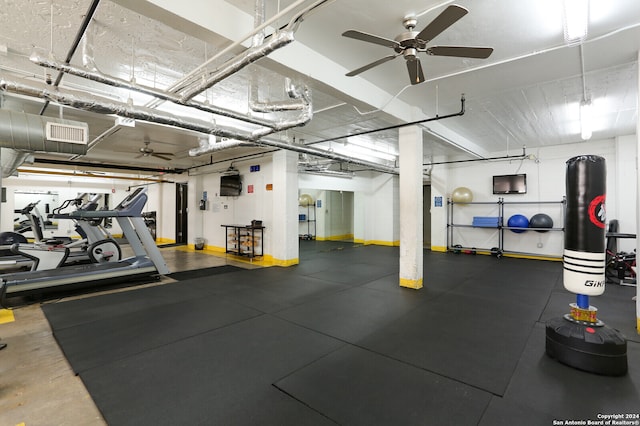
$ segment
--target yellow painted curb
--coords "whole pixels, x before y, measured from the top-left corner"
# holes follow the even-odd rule
[[[415,289],[419,289],[423,287],[423,279],[415,280],[400,278],[400,286],[403,287]]]
[[[0,324],[8,323],[16,321],[12,310],[2,309],[0,309]]]

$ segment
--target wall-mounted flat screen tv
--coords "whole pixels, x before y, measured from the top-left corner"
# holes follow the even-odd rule
[[[242,189],[242,185],[241,176],[236,174],[237,175],[222,175],[220,179],[220,196],[240,196]]]
[[[526,174],[513,174],[511,175],[501,175],[493,176],[493,194],[525,194],[527,191]]]

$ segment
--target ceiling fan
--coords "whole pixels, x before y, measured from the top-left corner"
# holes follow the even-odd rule
[[[156,152],[151,148],[149,148],[150,140],[146,139],[144,141],[144,147],[139,148],[140,154],[135,158],[146,157],[154,157],[169,161],[172,159],[169,157],[174,155],[173,153],[165,152]]]
[[[420,32],[414,30],[417,24],[416,16],[408,16],[404,18],[403,24],[407,31],[400,34],[393,40],[355,30],[349,30],[343,33],[343,36],[387,47],[393,48],[396,53],[380,59],[350,72],[345,76],[354,76],[396,58],[401,55],[405,57],[411,84],[415,85],[425,81],[423,70],[417,54],[422,52],[432,56],[443,56],[486,59],[492,54],[494,48],[486,47],[452,46],[435,46],[427,47],[428,43],[441,33],[468,13],[467,9],[457,5],[450,5]]]

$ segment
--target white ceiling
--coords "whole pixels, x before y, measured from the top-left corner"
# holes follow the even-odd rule
[[[435,156],[460,157],[465,151],[486,156],[507,151],[518,155],[524,146],[533,153],[535,147],[580,142],[578,105],[585,95],[594,101],[594,140],[636,133],[638,92],[638,52],[640,48],[640,3],[636,0],[590,0],[589,35],[581,45],[566,46],[563,39],[561,0],[483,0],[435,1],[329,0],[305,16],[295,34],[295,41],[210,88],[199,100],[247,114],[249,77],[257,75],[262,100],[284,100],[284,77],[290,77],[297,84],[306,84],[312,92],[314,116],[309,124],[270,136],[278,140],[308,143],[460,111],[463,92],[467,109],[463,116],[425,123],[425,163]],[[210,70],[250,46],[245,37],[253,30],[254,0],[176,2],[171,0],[127,1],[101,0],[85,35],[87,43],[81,43],[70,63],[80,68],[83,57],[93,59],[98,70],[108,75],[164,90],[236,41],[238,45],[212,62]],[[0,11],[0,78],[42,82],[48,72],[55,78],[58,73],[33,64],[27,59],[32,52],[63,62],[90,6],[91,0],[61,0],[30,2],[6,0]],[[198,146],[200,134],[174,127],[138,121],[135,128],[114,127],[115,117],[50,104],[44,114],[88,122],[92,140],[104,136],[87,155],[74,160],[155,167],[186,168],[249,154],[257,149],[240,148],[191,158],[187,151]],[[494,47],[492,56],[484,60],[421,55],[426,82],[411,86],[402,56],[354,77],[345,77],[345,73],[393,53],[392,49],[340,36],[345,30],[354,29],[392,39],[404,30],[401,20],[408,14],[418,15],[418,32],[450,4],[459,4],[470,12],[433,40],[429,45],[462,45]],[[134,105],[143,106],[152,98],[65,74],[60,90],[72,89],[123,102],[130,98]],[[181,116],[195,117],[226,126],[248,128],[247,124],[164,102],[158,108]],[[38,114],[43,101],[4,93],[1,107]],[[396,151],[397,130],[388,130],[363,137],[381,151]],[[175,154],[170,162],[151,157],[135,157],[146,138],[155,151]],[[266,0],[266,20],[293,4],[294,0]],[[313,146],[339,152],[345,139]],[[287,13],[270,27],[284,26],[293,14]],[[69,160],[69,156],[40,154],[36,157]],[[295,112],[263,116],[278,119],[291,117]],[[296,1],[296,12],[315,1]]]

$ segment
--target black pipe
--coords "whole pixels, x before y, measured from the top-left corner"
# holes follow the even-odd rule
[[[35,158],[34,163],[49,164],[71,166],[75,166],[87,168],[99,168],[119,170],[135,171],[156,173],[175,174],[182,174],[187,169],[168,169],[120,165],[100,163],[84,162],[80,162],[65,160],[60,160],[39,158]]]
[[[461,109],[459,112],[443,116],[437,116],[430,118],[415,121],[397,125],[394,125],[382,128],[364,131],[350,134],[338,137],[330,138],[304,144],[306,145],[311,145],[325,142],[329,142],[354,136],[359,136],[383,131],[395,129],[438,120],[464,115],[465,111],[465,99],[464,94],[461,97]]]
[[[64,63],[69,64],[78,47],[79,44],[86,31],[86,30],[94,15],[100,1],[101,0],[93,0],[82,22],[74,40],[68,52]],[[64,74],[61,70],[57,76],[56,80],[53,84],[54,87],[58,87],[61,81]],[[46,100],[39,114],[39,115],[43,115],[50,102],[49,100]]]
[[[529,157],[525,154],[514,156],[505,156],[497,157],[481,158],[462,160],[456,160],[439,162],[423,163],[423,166],[435,165],[450,164],[469,162],[483,161],[498,160],[503,160],[510,159],[508,160],[518,159],[523,160]]]

